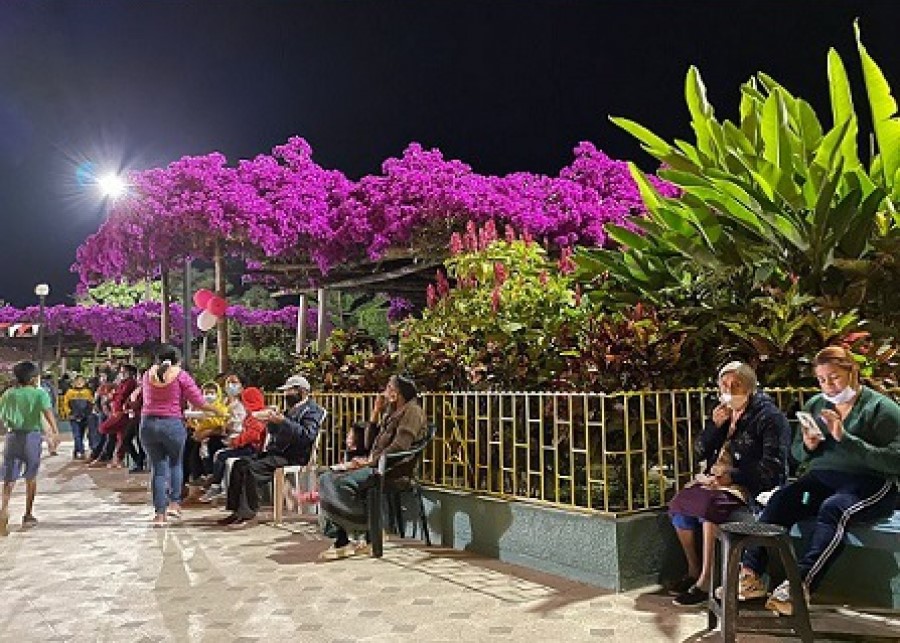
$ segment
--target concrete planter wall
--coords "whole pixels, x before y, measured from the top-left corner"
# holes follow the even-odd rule
[[[524,502],[515,502],[464,492],[430,488],[425,491],[425,501],[433,543],[465,550],[616,591],[622,591],[657,583],[661,572],[673,559],[674,534],[664,514],[651,513],[618,518],[567,511]]]

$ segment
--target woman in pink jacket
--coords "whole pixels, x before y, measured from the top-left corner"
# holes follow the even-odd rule
[[[166,526],[168,517],[181,518],[180,506],[183,480],[182,458],[187,432],[184,420],[184,409],[187,402],[194,407],[212,413],[219,413],[216,407],[207,403],[192,377],[178,365],[181,358],[180,351],[175,346],[163,345],[157,356],[157,363],[145,373],[142,382],[143,403],[140,428],[140,438],[150,460],[151,468],[151,488],[155,515],[152,521],[153,526]]]

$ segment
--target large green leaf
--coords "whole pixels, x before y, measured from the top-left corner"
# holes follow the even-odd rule
[[[623,246],[640,250],[646,250],[650,247],[650,243],[643,237],[623,227],[613,224],[608,224],[604,228],[609,236],[611,238]]]
[[[842,60],[837,52],[833,48],[828,51],[827,64],[831,105],[834,124],[849,122],[848,131],[840,148],[845,168],[852,169],[860,165],[857,148],[858,126],[849,83]]]
[[[697,148],[708,156],[717,157],[714,138],[710,128],[710,123],[714,120],[712,107],[707,99],[705,86],[702,81],[699,71],[695,66],[690,66],[685,83],[685,93],[687,105],[691,116],[691,125],[697,137]]]
[[[663,139],[647,128],[627,118],[610,116],[609,120],[613,123],[626,131],[643,143],[647,151],[653,155],[664,154],[671,150],[671,146]]]
[[[768,96],[763,107],[761,127],[761,134],[764,144],[763,157],[775,166],[786,172],[792,171],[792,153],[788,131],[787,115],[783,96],[777,91]]]
[[[892,191],[894,178],[900,166],[900,121],[897,117],[897,104],[891,93],[891,89],[880,68],[870,56],[862,43],[858,23],[854,23],[858,49],[861,60],[865,84],[872,114],[873,126],[881,160],[884,185],[888,192]]]

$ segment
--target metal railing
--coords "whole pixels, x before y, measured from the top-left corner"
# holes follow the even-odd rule
[[[685,390],[600,393],[498,392],[424,393],[420,399],[428,419],[437,426],[436,438],[423,455],[420,475],[425,483],[437,486],[547,504],[562,508],[616,514],[625,514],[662,508],[698,469],[694,445],[718,400],[716,390],[691,389]],[[367,420],[376,395],[353,393],[321,393],[313,396],[329,413],[320,442],[320,463],[331,464],[341,461],[346,433],[354,422]],[[817,390],[785,388],[766,390],[790,417]]]

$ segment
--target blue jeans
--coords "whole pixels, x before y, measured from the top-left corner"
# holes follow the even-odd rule
[[[85,451],[84,442],[84,438],[88,430],[89,418],[86,417],[82,418],[69,420],[74,442],[74,454],[79,455],[84,455]]]
[[[154,507],[157,514],[165,514],[169,503],[179,503],[181,499],[183,479],[182,458],[187,432],[183,419],[176,417],[142,416],[140,427],[140,439],[150,460],[151,476],[151,488]]]
[[[91,451],[99,453],[100,447],[103,437],[99,432],[99,426],[105,418],[99,414],[95,413],[91,413],[88,419],[88,423],[87,427],[88,433],[88,444]]]

